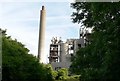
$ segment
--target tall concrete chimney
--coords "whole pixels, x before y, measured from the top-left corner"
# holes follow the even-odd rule
[[[40,63],[44,63],[44,61],[45,57],[44,59],[45,53],[45,34],[46,20],[46,13],[45,8],[46,7],[42,6],[42,10],[39,12],[41,13],[40,16],[40,23],[39,34],[39,38],[38,51],[38,58]]]

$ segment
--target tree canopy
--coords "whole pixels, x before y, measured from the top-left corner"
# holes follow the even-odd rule
[[[97,3],[93,2],[89,3],[81,2],[71,3],[71,7],[77,11],[75,12],[73,12],[72,17],[74,23],[81,23],[83,26],[88,28],[89,27],[93,28],[93,30],[91,36],[92,41],[90,45],[88,45],[84,48],[79,49],[73,62],[72,61],[71,70],[74,73],[80,74],[81,76],[81,80],[86,81],[90,81],[94,80],[101,81],[107,81],[111,80],[115,81],[119,81],[120,73],[120,58],[119,60],[120,54],[120,37],[119,33],[120,29],[120,23],[119,25],[120,19],[120,2],[101,2]]]
[[[2,30],[2,59],[3,57],[2,66],[2,80],[5,81],[35,81],[33,80],[40,81],[53,81],[51,74],[50,76],[50,71],[48,70],[47,65],[39,63],[38,59],[34,56],[33,55],[28,53],[29,51],[22,43],[17,41],[18,40],[14,40],[9,36],[7,36],[6,31],[0,29],[1,32]]]

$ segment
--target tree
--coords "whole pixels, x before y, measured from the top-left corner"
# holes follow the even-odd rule
[[[28,53],[29,51],[22,43],[17,41],[18,40],[14,40],[9,36],[7,36],[6,31],[0,29],[2,32],[2,56],[3,60],[2,67],[2,74],[3,72],[2,77],[3,77],[2,80],[5,81],[35,81],[33,80],[40,81],[52,81],[52,78],[53,77],[48,77],[51,75],[45,75],[50,72],[47,69],[44,64],[40,64],[37,58],[33,56],[34,55]],[[51,80],[49,80],[50,78]]]
[[[58,70],[58,74],[56,78],[58,80],[64,80],[68,78],[68,69],[64,68],[62,68]]]
[[[98,3],[92,3],[76,2],[71,5],[72,8],[76,9],[76,12],[73,12],[72,18],[74,23],[80,23],[84,26],[88,28],[89,27],[93,28],[93,34],[92,32],[91,37],[92,41],[91,44],[79,50],[71,66],[71,70],[72,72],[75,71],[75,73],[80,74],[81,74],[81,79],[85,81],[96,80],[97,78],[97,81],[106,81],[111,80],[118,81],[119,79],[120,71],[119,66],[120,68],[119,62],[120,64],[120,58],[119,60],[120,54],[120,45],[119,47],[120,41],[120,36],[118,32],[120,31],[120,23],[119,25],[120,17],[120,2],[115,3],[117,2]]]

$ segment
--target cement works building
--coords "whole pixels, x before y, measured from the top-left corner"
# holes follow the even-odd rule
[[[79,39],[67,39],[66,42],[64,42],[60,39],[53,37],[51,41],[52,43],[50,45],[49,55],[48,59],[49,57],[49,62],[52,66],[54,70],[57,70],[61,68],[69,68],[72,62],[71,61],[73,60],[76,53],[80,48],[84,48],[86,45],[90,43],[88,38],[90,34],[91,33],[85,32],[87,33],[82,33],[81,31]]]

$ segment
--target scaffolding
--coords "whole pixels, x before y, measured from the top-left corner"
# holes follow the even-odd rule
[[[61,45],[60,47],[60,42],[63,42],[59,39],[58,41],[58,39],[53,37],[51,41],[53,43],[51,44],[50,45],[50,54],[48,58],[49,58],[49,63],[56,62],[60,62],[60,51],[61,47],[60,49]]]

